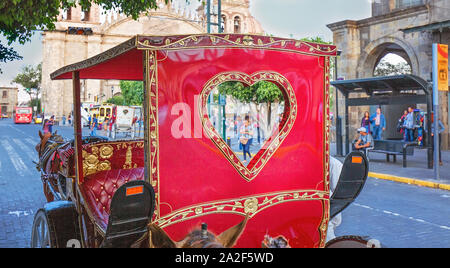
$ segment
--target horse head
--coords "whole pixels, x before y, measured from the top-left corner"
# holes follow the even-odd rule
[[[206,224],[203,224],[201,229],[197,229],[188,234],[184,239],[178,242],[172,240],[167,234],[167,233],[158,226],[154,224],[149,224],[149,243],[151,248],[230,248],[234,246],[244,230],[248,220],[248,215],[242,222],[228,229],[219,235],[217,236],[207,230]]]

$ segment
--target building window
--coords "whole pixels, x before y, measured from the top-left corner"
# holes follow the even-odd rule
[[[222,32],[225,32],[226,30],[227,20],[225,15],[222,15],[221,28],[222,26]]]
[[[8,96],[7,91],[3,91],[2,96],[2,98],[7,98]]]
[[[86,11],[83,11],[81,14],[81,21],[89,21],[90,19],[90,10]]]
[[[72,8],[70,7],[66,10],[66,14],[65,19],[67,20],[71,20],[72,18]]]
[[[421,5],[425,4],[423,3],[424,1],[422,0],[397,0],[396,4],[396,8],[401,9],[408,8],[414,6]]]
[[[234,33],[238,33],[237,34],[241,33],[241,21],[240,17],[236,16],[234,19]]]
[[[8,111],[7,107],[8,109],[8,106],[2,106],[2,107],[1,111],[3,115],[7,115]]]

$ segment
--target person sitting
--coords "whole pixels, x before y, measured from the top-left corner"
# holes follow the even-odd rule
[[[373,138],[370,133],[368,133],[366,128],[364,127],[362,127],[357,130],[360,134],[359,138],[358,139],[354,145],[354,147],[356,150],[364,152],[367,156],[367,150],[374,147],[374,142]]]

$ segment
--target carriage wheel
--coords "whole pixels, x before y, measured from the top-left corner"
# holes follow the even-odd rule
[[[49,222],[46,214],[43,210],[39,210],[35,216],[32,228],[31,248],[52,248],[55,240],[53,233],[50,231]]]

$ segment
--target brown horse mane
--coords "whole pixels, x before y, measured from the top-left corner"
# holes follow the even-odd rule
[[[216,235],[208,231],[202,225],[202,229],[196,229],[192,231],[182,240],[178,242],[172,240],[162,228],[153,223],[148,225],[148,232],[131,247],[167,248],[230,248],[235,245],[245,229],[249,217],[247,215],[243,221],[236,225],[228,229],[219,235]]]

